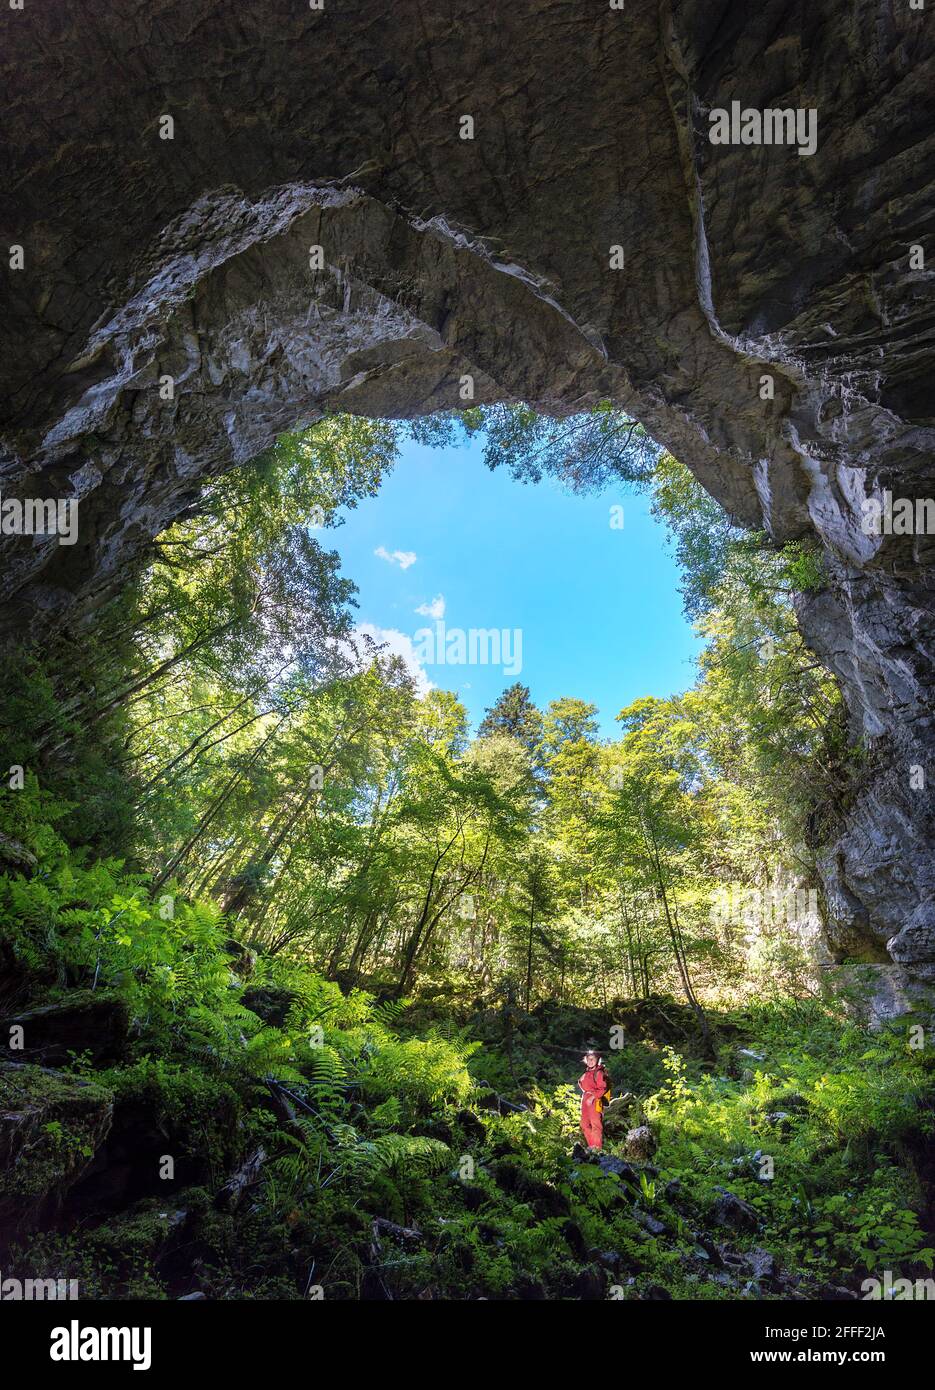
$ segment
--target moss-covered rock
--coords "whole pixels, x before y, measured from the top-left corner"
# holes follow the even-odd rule
[[[243,1140],[241,1128],[242,1103],[236,1091],[219,1077],[146,1056],[130,1067],[114,1068],[102,1074],[115,1095],[112,1129],[68,1204],[79,1214],[84,1210],[115,1211],[146,1197],[159,1195],[163,1200],[191,1185],[219,1186],[241,1155]]]
[[[64,1000],[35,1006],[0,1019],[0,1034],[7,1038],[11,1029],[19,1030],[23,1060],[37,1062],[45,1066],[60,1066],[67,1063],[73,1055],[88,1055],[94,1063],[114,1062],[122,1058],[129,1030],[129,1013],[126,1001],[116,993],[88,990],[72,990]]]
[[[63,1269],[77,1284],[81,1298],[164,1299],[170,1284],[179,1280],[184,1288],[191,1279],[193,1234],[210,1201],[208,1192],[196,1187],[167,1200],[147,1199],[97,1225],[92,1221],[68,1232],[54,1231],[31,1235],[10,1251],[5,1269],[20,1278],[38,1269],[53,1277]]]
[[[603,1113],[603,1128],[605,1143],[625,1142],[628,1134],[639,1122],[640,1102],[630,1095],[615,1098],[608,1104]]]
[[[264,1022],[270,1026],[283,1027],[290,1009],[297,999],[296,994],[291,990],[270,985],[260,985],[247,988],[241,996],[241,1004],[255,1014]]]
[[[202,1188],[193,1188],[168,1199],[147,1199],[135,1204],[127,1211],[98,1226],[81,1230],[82,1251],[102,1275],[109,1272],[111,1278],[136,1282],[145,1277],[157,1282],[162,1277],[183,1244],[191,1238],[191,1231],[208,1206],[209,1196]]]
[[[17,1233],[55,1217],[70,1189],[87,1169],[110,1130],[113,1113],[113,1092],[101,1084],[36,1066],[0,1063],[0,1239],[10,1239]]]

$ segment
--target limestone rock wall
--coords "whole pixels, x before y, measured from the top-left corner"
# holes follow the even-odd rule
[[[470,372],[480,402],[518,397],[560,414],[607,396],[642,420],[737,518],[778,538],[817,535],[827,552],[831,586],[800,604],[805,634],[844,684],[855,730],[873,738],[877,768],[825,863],[835,949],[891,960],[918,979],[935,978],[931,794],[910,788],[910,767],[933,762],[933,537],[867,537],[860,528],[860,501],[871,492],[923,498],[934,493],[932,379],[935,150],[935,17],[903,0],[629,0],[622,11],[591,1],[326,0],[321,11],[297,1],[150,0],[58,1],[4,13],[0,67],[8,173],[0,205],[1,246],[22,246],[23,269],[5,269],[0,341],[0,486],[4,496],[80,498],[78,544],[0,537],[3,628],[80,623],[124,581],[149,539],[196,495],[201,478],[252,457],[280,431],[335,409],[402,417],[458,405],[458,378]],[[808,156],[787,145],[710,143],[710,109],[797,107],[817,114],[817,149]],[[610,269],[612,247],[624,250],[624,269]]]

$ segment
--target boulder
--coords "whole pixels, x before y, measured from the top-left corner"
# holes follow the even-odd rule
[[[693,1238],[696,1243],[695,1256],[704,1260],[719,1269],[723,1268],[725,1262],[720,1248],[703,1232],[694,1231]]]
[[[174,1263],[183,1247],[188,1247],[183,1263],[187,1268],[192,1242],[192,1231],[199,1208],[208,1196],[202,1189],[171,1198],[147,1199],[97,1225],[92,1225],[82,1231],[81,1248],[97,1267],[107,1269],[115,1275],[126,1277]]]
[[[219,1174],[227,1173],[243,1158],[238,1096],[228,1085],[198,1072],[161,1074],[158,1069],[140,1065],[115,1078],[112,1122],[108,1134],[68,1197],[68,1214],[82,1220],[88,1213],[115,1212],[150,1196],[165,1202],[186,1187],[216,1187]],[[165,1177],[164,1158],[171,1155],[174,1167],[172,1178]]]
[[[792,1132],[793,1122],[791,1114],[785,1111],[772,1111],[763,1114],[763,1124],[776,1132],[779,1137],[785,1138]]]
[[[657,1147],[657,1141],[648,1125],[641,1125],[628,1131],[623,1146],[625,1157],[636,1162],[646,1162],[653,1156]]]
[[[630,1183],[635,1186],[639,1186],[639,1178],[636,1171],[631,1164],[613,1155],[601,1152],[597,1157],[597,1161],[603,1173],[616,1175],[623,1181]]]
[[[0,1023],[0,1039],[10,1044],[15,1058],[49,1067],[57,1067],[68,1063],[74,1055],[88,1055],[95,1064],[113,1063],[122,1059],[129,1030],[129,1012],[126,1000],[107,991],[75,990],[61,1001],[35,1006],[6,1016]],[[17,1044],[9,1041],[16,1036],[13,1030],[20,1030],[21,1053],[17,1053]]]
[[[634,1122],[633,1108],[634,1104],[632,1096],[621,1096],[613,1099],[606,1107],[603,1113],[603,1130],[605,1142],[616,1143],[625,1139]]]
[[[756,1246],[751,1250],[745,1251],[743,1257],[746,1264],[753,1278],[758,1281],[774,1279],[777,1272],[776,1260],[772,1253]]]
[[[73,1185],[82,1176],[111,1129],[113,1110],[113,1092],[98,1083],[38,1066],[0,1062],[0,1233],[8,1238],[54,1219]]]
[[[661,1221],[650,1213],[637,1208],[634,1211],[634,1216],[638,1223],[650,1236],[657,1238],[665,1234],[667,1228],[664,1222]]]
[[[726,1189],[719,1186],[717,1190],[719,1194],[713,1209],[713,1219],[715,1224],[742,1232],[756,1232],[761,1225],[759,1215],[751,1205]]]
[[[30,876],[37,866],[37,857],[20,842],[0,830],[0,863],[5,871],[11,870]]]
[[[274,986],[252,986],[244,990],[240,1000],[243,1006],[253,1012],[265,1023],[271,1026],[282,1027],[291,1008],[297,997],[291,990]]]

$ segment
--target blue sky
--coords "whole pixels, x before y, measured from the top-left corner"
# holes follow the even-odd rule
[[[623,489],[585,497],[574,496],[549,479],[536,486],[514,482],[505,471],[490,472],[482,463],[482,442],[476,438],[461,448],[429,449],[408,441],[377,496],[344,513],[344,524],[319,535],[321,542],[341,555],[343,572],[359,586],[357,624],[405,655],[433,686],[455,690],[467,708],[475,727],[505,686],[519,679],[540,707],[565,694],[598,704],[602,734],[616,737],[615,716],[623,706],[642,695],[667,696],[692,684],[694,658],[701,646],[682,614],[678,571],[662,527],[650,516],[646,499]],[[457,630],[494,629],[509,632],[498,664],[430,664],[418,656],[437,656],[439,619],[444,623],[447,648],[456,657]],[[611,507],[623,507],[623,529],[611,527]],[[417,636],[420,629],[432,632],[432,644]]]

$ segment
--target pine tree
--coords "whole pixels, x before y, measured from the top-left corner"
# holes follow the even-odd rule
[[[478,737],[483,738],[499,734],[505,734],[518,740],[526,749],[537,765],[539,764],[543,722],[541,713],[531,700],[529,688],[517,682],[505,690],[492,707],[487,710],[478,730]]]

